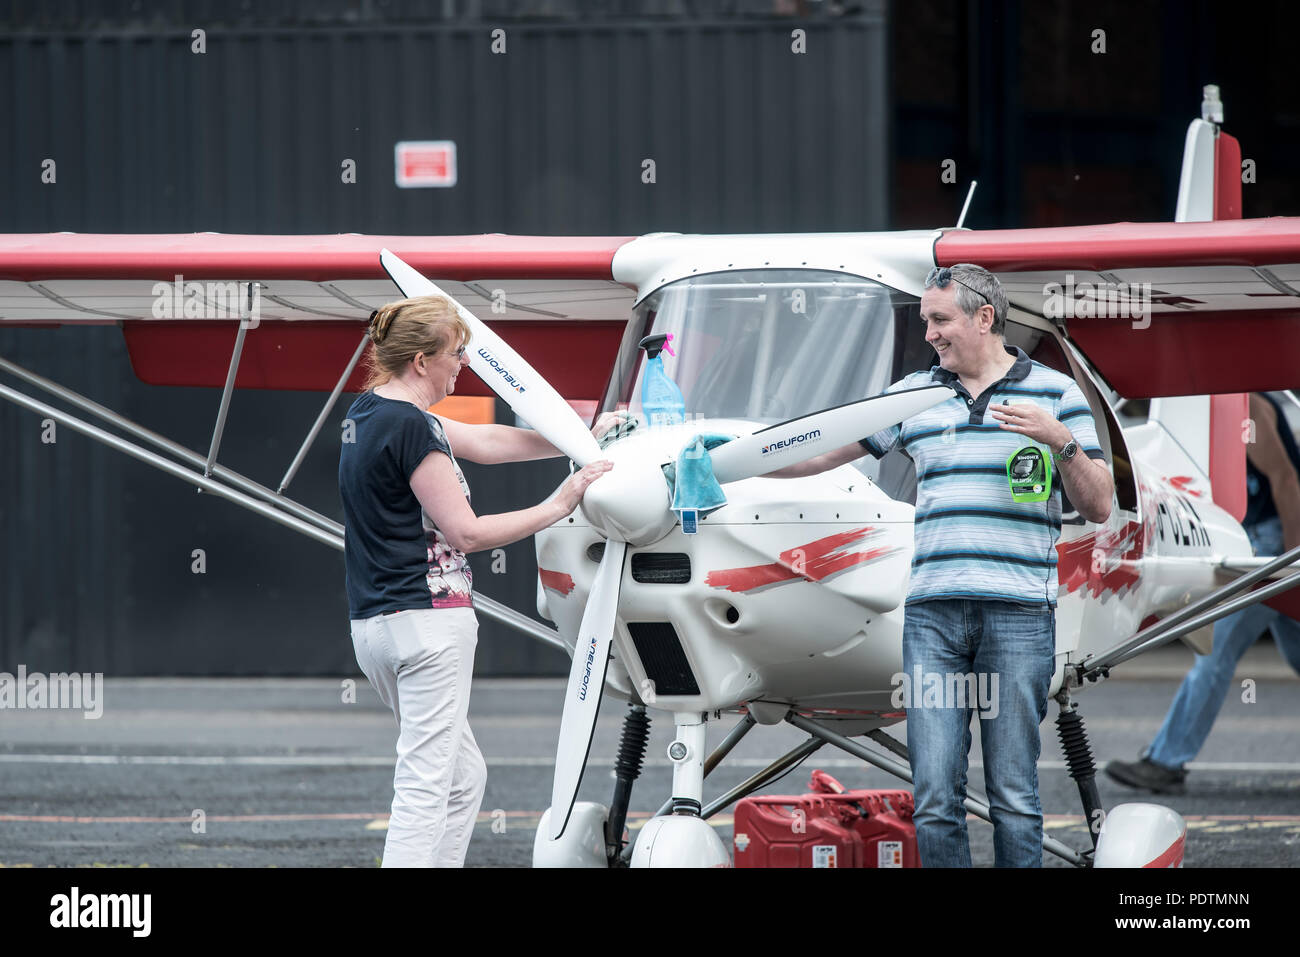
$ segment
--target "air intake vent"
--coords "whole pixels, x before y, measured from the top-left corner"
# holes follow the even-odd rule
[[[632,554],[631,571],[634,580],[641,583],[672,584],[682,584],[689,583],[691,579],[691,569],[689,556],[684,553],[657,553],[641,552]]]
[[[594,563],[599,564],[603,558],[606,544],[603,540],[592,544],[586,550],[587,557]]]
[[[654,693],[659,696],[670,695],[699,695],[699,688],[673,626],[667,622],[629,622],[627,626],[646,673],[654,685]]]

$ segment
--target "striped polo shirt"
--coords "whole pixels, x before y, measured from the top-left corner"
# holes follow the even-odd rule
[[[1026,445],[1037,445],[1050,455],[1050,448],[1004,428],[987,411],[989,405],[1031,401],[1047,409],[1070,430],[1082,453],[1104,461],[1090,407],[1073,379],[1029,358],[1019,347],[1005,347],[1017,357],[1006,376],[977,397],[971,397],[956,375],[938,366],[908,375],[885,391],[892,392],[942,383],[957,391],[957,396],[860,441],[876,459],[899,448],[914,460],[918,479],[915,518],[915,546],[907,604],[936,599],[985,599],[1055,607],[1058,586],[1056,545],[1061,528],[1060,462],[1052,461],[1052,494],[1045,502],[1014,503],[1007,475],[1007,459]]]

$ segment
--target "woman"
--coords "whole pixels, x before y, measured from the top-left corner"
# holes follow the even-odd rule
[[[529,509],[478,517],[470,506],[469,491],[452,450],[470,460],[486,464],[547,458],[561,454],[537,433],[501,425],[470,425],[437,418],[426,410],[452,392],[459,372],[468,362],[469,329],[448,299],[431,296],[393,302],[373,314],[367,387],[350,408],[340,456],[339,484],[345,519],[345,567],[352,637],[358,665],[399,722],[393,803],[382,866],[462,866],[485,786],[485,764],[466,721],[477,629],[471,596],[472,577],[465,553],[507,545],[552,525],[575,510],[589,484],[611,467],[609,461],[594,462],[571,476],[551,499]],[[601,435],[615,420],[607,414],[592,431]]]

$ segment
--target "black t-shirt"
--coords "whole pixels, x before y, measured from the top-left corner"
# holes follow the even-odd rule
[[[390,399],[365,391],[354,401],[345,419],[339,466],[339,490],[344,513],[346,586],[350,620],[365,619],[388,611],[471,606],[472,575],[464,554],[452,548],[423,509],[409,485],[411,475],[430,452],[440,452],[450,457],[467,500],[470,493],[438,419],[408,402]]]

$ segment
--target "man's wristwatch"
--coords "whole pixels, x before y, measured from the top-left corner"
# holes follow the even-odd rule
[[[1061,461],[1067,461],[1073,458],[1077,453],[1079,448],[1077,443],[1072,436],[1059,453],[1054,453],[1054,457]]]

